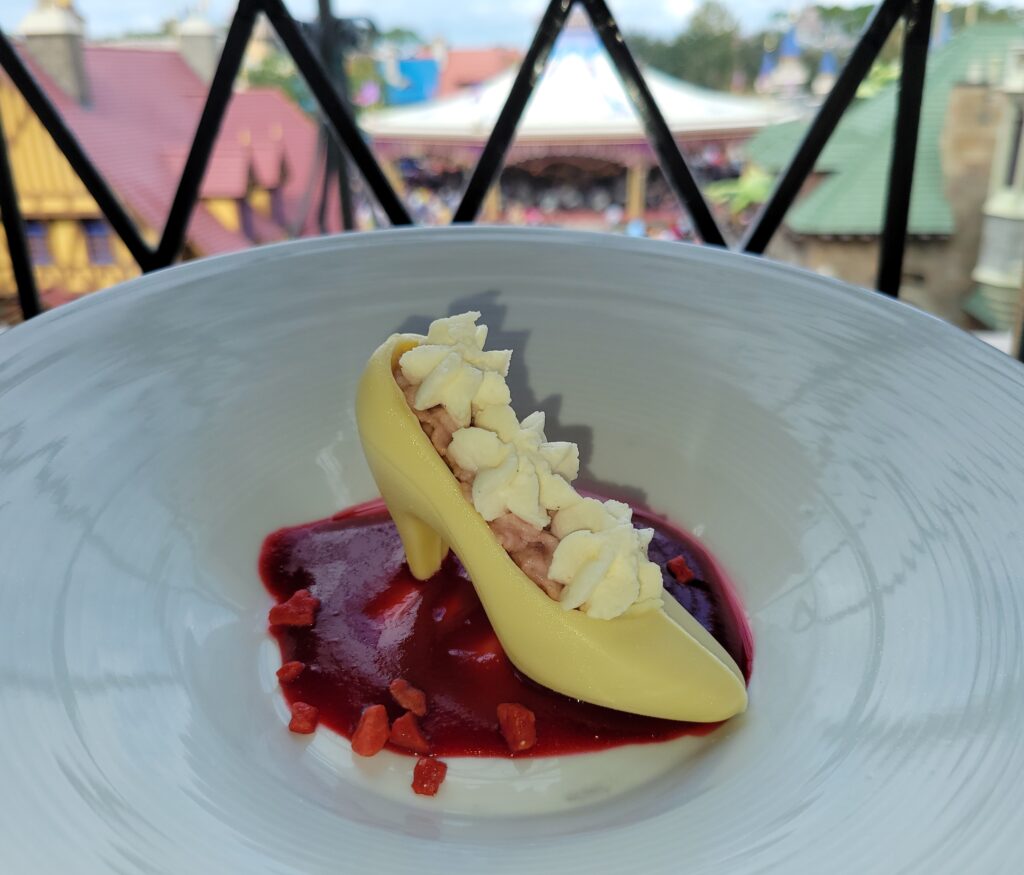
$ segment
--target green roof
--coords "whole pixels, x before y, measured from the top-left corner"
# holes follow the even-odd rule
[[[796,233],[815,235],[878,235],[881,230],[891,154],[891,140],[897,93],[895,82],[871,98],[855,102],[847,111],[820,155],[815,169],[828,175],[807,195],[799,199],[789,211],[785,224]],[[940,156],[940,139],[952,86],[964,80],[969,65],[975,60],[986,64],[993,56],[1003,60],[1011,44],[1024,38],[1024,28],[1007,24],[980,24],[962,30],[943,47],[932,52],[929,58],[911,200],[908,232],[917,235],[948,235],[954,231],[954,220],[946,196]],[[747,154],[753,162],[772,172],[780,173],[794,153],[809,122],[797,120],[765,128],[747,144]]]

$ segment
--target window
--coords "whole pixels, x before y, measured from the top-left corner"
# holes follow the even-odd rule
[[[47,222],[39,221],[25,221],[25,231],[31,262],[37,266],[47,266],[53,263],[52,256],[49,246]]]
[[[105,222],[100,219],[86,219],[82,223],[85,234],[87,251],[89,262],[94,265],[109,265],[114,263],[113,254],[111,248],[109,230]]]

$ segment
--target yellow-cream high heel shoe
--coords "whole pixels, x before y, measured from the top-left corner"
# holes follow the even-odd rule
[[[592,618],[577,610],[565,610],[524,574],[498,542],[488,525],[463,494],[455,477],[427,438],[394,378],[394,368],[402,354],[426,340],[419,335],[394,335],[373,354],[360,381],[357,398],[357,418],[365,456],[402,539],[412,574],[424,581],[435,573],[451,547],[466,568],[493,628],[513,665],[537,683],[573,698],[627,712],[676,720],[707,722],[721,721],[746,710],[747,694],[741,672],[729,655],[691,615],[666,594],[664,609],[609,620]]]

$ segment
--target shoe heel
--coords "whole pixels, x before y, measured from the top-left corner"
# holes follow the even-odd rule
[[[393,375],[394,366],[403,351],[416,345],[416,341],[396,337],[375,352],[362,376],[357,394],[357,420],[367,462],[401,538],[411,572],[417,579],[426,580],[438,571],[449,550],[448,541],[437,532],[447,530],[435,509],[423,494],[438,490],[438,480],[443,486],[451,477],[444,462],[429,443],[425,452],[422,446],[426,441],[418,421],[408,408],[406,400],[396,385]]]
[[[449,550],[449,545],[434,525],[424,521],[425,517],[436,522],[436,513],[423,500],[414,484],[385,459],[370,451],[367,458],[384,501],[399,533],[411,572],[418,580],[426,580],[438,571]]]
[[[374,352],[361,379],[356,402],[357,422],[366,460],[400,534],[412,574],[424,581],[438,571],[450,545],[454,547],[510,660],[525,676],[564,695],[623,711],[676,720],[711,722],[723,720],[744,711],[748,700],[742,675],[731,659],[690,616],[675,621],[663,610],[611,621],[594,619],[576,611],[565,611],[541,591],[512,560],[474,508],[423,431],[394,378],[393,370],[401,354],[423,339],[396,335]]]
[[[448,546],[440,536],[429,526],[411,513],[397,510],[385,494],[384,498],[401,538],[411,572],[418,580],[426,580],[437,572],[448,552]]]

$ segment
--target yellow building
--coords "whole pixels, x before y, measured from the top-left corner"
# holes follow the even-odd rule
[[[85,42],[83,21],[67,0],[40,0],[20,25],[15,45],[19,55],[146,238],[153,244],[166,220],[205,99],[208,83],[219,54],[219,36],[195,16],[182,23],[176,38],[104,45]],[[323,166],[316,124],[276,89],[249,88],[233,94],[187,232],[185,257],[213,255],[316,231],[314,191],[322,189]],[[37,283],[45,307],[134,277],[140,269],[14,85],[0,72],[0,112]],[[0,227],[0,322],[17,321],[16,288],[5,238]],[[338,230],[332,215],[328,230]]]
[[[135,276],[139,271],[131,255],[105,222],[98,207],[20,94],[5,76],[0,76],[0,117],[3,121],[11,166],[16,185],[38,289],[44,298],[72,296],[108,286]],[[0,321],[17,293],[4,231],[0,225]],[[53,29],[54,22],[40,16],[28,16],[21,30],[30,39],[36,30]],[[58,4],[53,11],[73,13]],[[80,23],[71,19],[70,25],[80,28]]]
[[[98,207],[20,95],[6,80],[0,80],[0,111],[7,137],[10,161],[17,188],[38,289],[45,298],[48,294],[75,295],[102,288],[135,276],[139,271],[131,255],[116,235],[112,234]],[[4,232],[0,225],[0,297],[14,299],[16,289]]]

